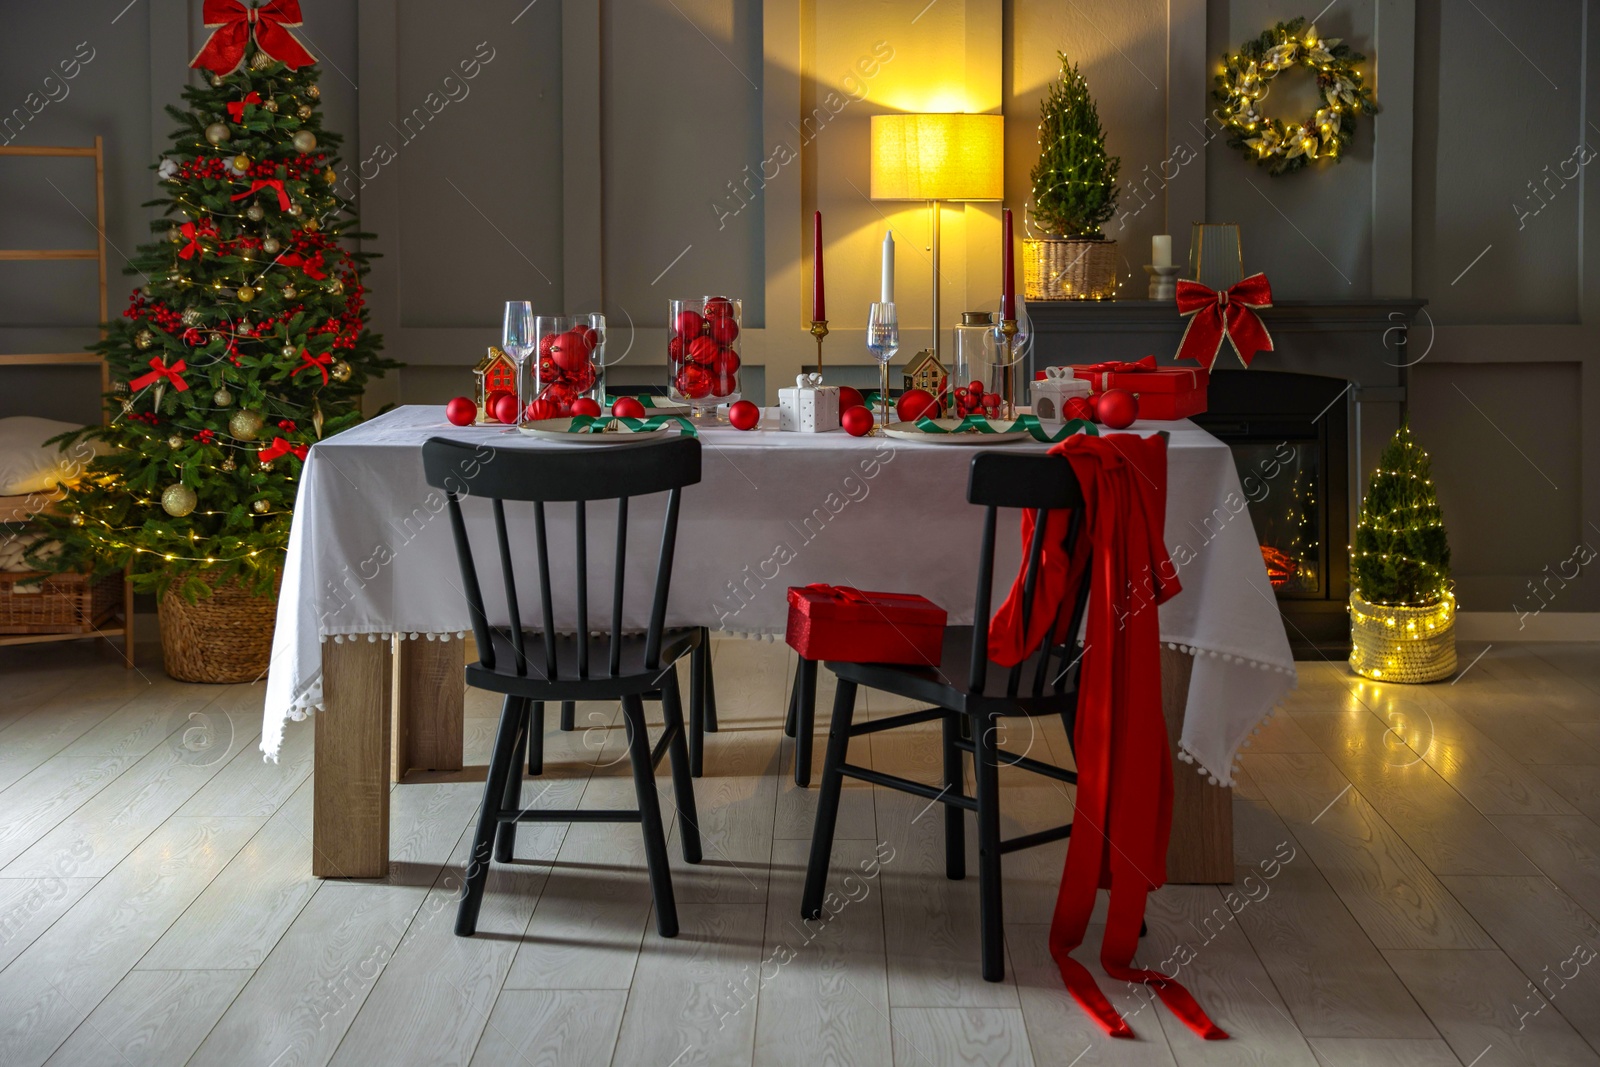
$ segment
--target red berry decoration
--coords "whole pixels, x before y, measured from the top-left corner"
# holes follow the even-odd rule
[[[688,399],[702,399],[711,394],[712,384],[711,376],[702,368],[693,364],[685,366],[676,376],[675,383],[678,392]]]
[[[455,397],[446,404],[445,411],[447,420],[455,426],[464,426],[473,422],[477,415],[477,405],[467,397]]]
[[[840,386],[839,406],[841,425],[843,425],[843,417],[846,411],[859,406],[864,406],[865,402],[863,394],[855,388],[847,386]]]
[[[915,388],[904,391],[896,403],[896,411],[900,420],[906,422],[914,422],[925,414],[937,415],[937,406],[934,396],[925,390]]]
[[[691,341],[688,346],[688,358],[695,363],[706,365],[711,364],[721,350],[720,346],[712,337],[700,336]]]
[[[617,399],[613,404],[611,410],[613,417],[620,418],[646,418],[646,410],[641,402],[633,397],[625,396]]]
[[[699,313],[691,310],[686,310],[679,313],[674,322],[674,330],[681,337],[688,339],[697,337],[704,332],[705,320]]]
[[[1131,392],[1121,389],[1109,389],[1098,395],[1095,409],[1098,421],[1112,429],[1124,429],[1138,419],[1138,400]]]
[[[505,424],[512,424],[517,422],[519,407],[517,399],[514,395],[508,392],[501,392],[496,400],[489,410],[492,417]]]
[[[734,319],[734,308],[733,303],[729,298],[717,296],[707,300],[705,306],[705,318],[715,323],[718,319]]]
[[[1067,397],[1062,406],[1062,413],[1068,420],[1079,420],[1093,422],[1095,418],[1094,406],[1088,397],[1078,396]]]
[[[853,436],[859,437],[867,435],[873,427],[874,419],[871,410],[864,406],[855,406],[843,412],[841,416],[841,423],[846,432]]]
[[[739,400],[730,405],[728,411],[729,422],[738,430],[752,430],[759,424],[761,416],[760,408],[752,402],[747,400]]]
[[[710,336],[719,343],[725,345],[730,344],[739,336],[739,327],[737,321],[731,315],[710,319]]]
[[[571,403],[571,411],[574,416],[581,416],[598,417],[601,413],[600,405],[592,397],[581,397]]]

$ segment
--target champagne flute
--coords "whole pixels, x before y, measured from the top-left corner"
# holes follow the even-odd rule
[[[896,308],[894,302],[874,302],[870,307],[867,334],[867,347],[880,366],[880,411],[878,431],[889,424],[889,365],[899,349],[899,335]]]
[[[536,347],[537,342],[534,333],[534,318],[531,302],[523,299],[505,302],[502,339],[502,348],[516,365],[518,421],[522,420],[527,401],[523,384],[525,363]]]

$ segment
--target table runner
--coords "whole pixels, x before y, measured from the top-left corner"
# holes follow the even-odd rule
[[[950,625],[971,624],[982,510],[965,502],[972,447],[826,434],[776,433],[776,410],[768,409],[757,433],[705,426],[702,483],[685,489],[667,622],[768,639],[784,633],[787,587],[819,582],[923,594],[949,611]],[[438,406],[400,407],[314,446],[302,468],[280,597],[260,747],[275,759],[286,723],[321,709],[321,642],[399,633],[410,639],[458,639],[470,627],[442,493],[426,485],[420,447],[432,435],[494,448],[565,449],[581,446],[532,439],[491,426],[453,427]],[[1127,433],[1170,433],[1166,541],[1185,591],[1159,607],[1162,640],[1195,657],[1179,753],[1218,783],[1232,784],[1235,753],[1295,683],[1295,668],[1229,447],[1188,421],[1135,423]],[[629,590],[648,590],[665,498],[631,504]],[[590,550],[608,559],[615,535],[610,507],[589,507]],[[550,507],[552,559],[572,554],[570,508]],[[574,587],[559,574],[552,578],[558,626],[576,626]],[[538,586],[529,543],[527,573],[517,576],[523,619],[537,618]],[[492,522],[486,501],[465,501],[470,536],[492,545]],[[997,537],[996,574],[1014,574],[1019,557],[1015,535]],[[610,605],[610,570],[591,575],[590,604]],[[506,621],[497,582],[484,586],[492,621]],[[647,597],[634,597],[626,624],[643,628]],[[1027,442],[994,447],[1044,451],[1045,445]],[[510,528],[518,529],[519,507],[507,505]]]

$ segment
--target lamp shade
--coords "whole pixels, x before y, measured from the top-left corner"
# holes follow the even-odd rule
[[[888,114],[871,116],[871,198],[883,200],[1003,200],[1003,116],[953,113],[930,114]]]

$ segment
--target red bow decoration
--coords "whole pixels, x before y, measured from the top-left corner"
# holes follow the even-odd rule
[[[1073,369],[1077,377],[1087,373],[1092,388],[1097,392],[1110,388],[1110,374],[1154,371],[1158,368],[1154,355],[1148,355],[1141,360],[1134,362],[1107,361]]]
[[[334,361],[329,353],[323,353],[313,356],[308,351],[303,349],[301,355],[303,363],[292,372],[291,377],[297,376],[300,372],[310,369],[320,371],[324,385],[329,384],[329,374],[327,368]]]
[[[191,67],[207,69],[218,75],[227,75],[238,69],[244,60],[247,44],[253,31],[257,48],[292,69],[315,64],[315,59],[287,28],[303,25],[298,0],[271,0],[259,7],[245,5],[237,0],[205,0],[203,7],[204,27],[215,30],[192,62]]]
[[[277,258],[276,262],[286,266],[297,267],[309,278],[316,280],[326,279],[327,275],[323,267],[323,256],[319,253],[309,258],[300,255],[296,253],[284,253]]]
[[[179,227],[179,231],[182,236],[188,239],[188,243],[178,252],[178,257],[184,259],[194,258],[197,254],[203,256],[204,249],[199,242],[199,236],[215,236],[216,232],[214,226],[207,220],[198,225],[193,222],[185,222]]]
[[[293,445],[283,437],[275,437],[270,445],[261,449],[258,454],[259,461],[265,465],[285,455],[292,455],[303,462],[308,454],[308,447],[304,445]]]
[[[1273,306],[1270,285],[1264,273],[1258,273],[1245,278],[1226,290],[1217,291],[1192,280],[1178,280],[1176,300],[1180,315],[1191,316],[1180,344],[1176,359],[1194,359],[1209,371],[1220,351],[1224,336],[1231,343],[1244,366],[1248,367],[1258,350],[1273,351],[1275,345],[1256,311]]]
[[[164,380],[170,383],[177,392],[186,391],[189,387],[180,375],[187,369],[185,360],[179,359],[170,366],[166,365],[159,355],[150,359],[149,364],[151,371],[131,381],[129,386],[133,390],[139,390]]]
[[[259,92],[251,91],[243,100],[228,102],[226,108],[232,120],[236,124],[242,123],[245,105],[260,104],[262,99]]]
[[[278,198],[280,211],[289,211],[291,201],[285,190],[283,179],[254,179],[247,191],[233,195],[230,199],[236,201],[244,199],[264,189],[276,191]]]

